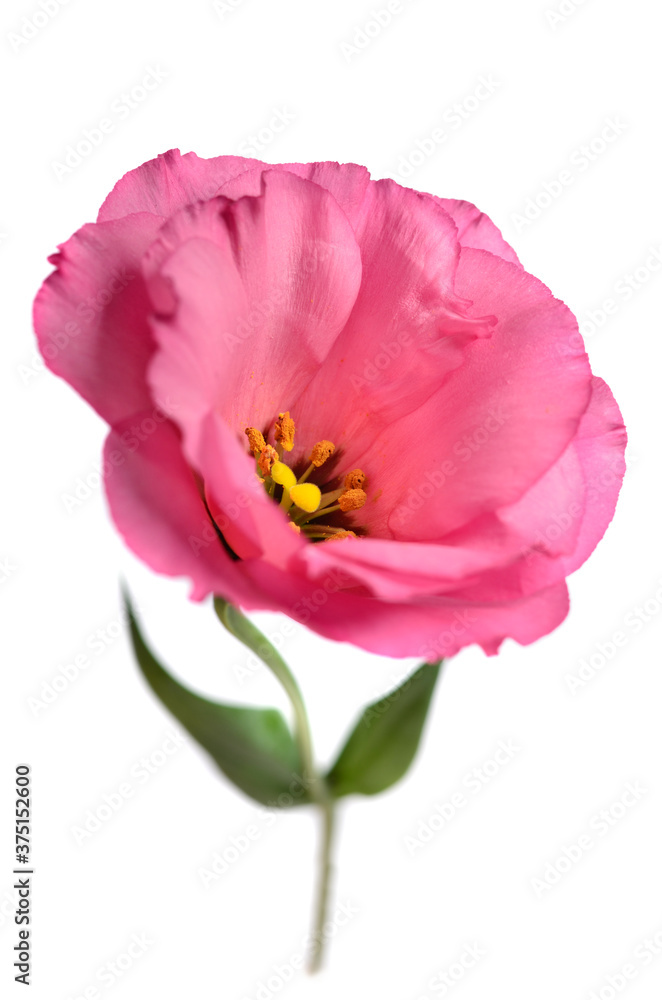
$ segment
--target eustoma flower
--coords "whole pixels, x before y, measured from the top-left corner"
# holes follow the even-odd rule
[[[206,160],[171,151],[123,176],[103,205],[96,223],[82,227],[52,259],[56,267],[36,299],[35,321],[42,351],[52,370],[70,382],[111,426],[106,449],[106,489],[114,522],[134,552],[159,572],[190,577],[196,601],[212,593],[244,608],[283,611],[324,635],[385,654],[439,659],[473,642],[494,654],[506,636],[528,644],[557,626],[568,612],[566,577],[586,560],[611,520],[624,468],[625,433],[617,405],[604,381],[592,375],[573,313],[523,267],[491,221],[470,204],[415,192],[388,180],[373,181],[360,165],[331,163],[271,165],[232,156]]]
[[[243,792],[269,807],[315,804],[324,816],[321,861],[310,968],[319,968],[323,945],[335,803],[349,794],[376,795],[403,777],[414,758],[443,658],[474,642],[493,654],[506,636],[528,644],[560,624],[569,609],[566,577],[590,555],[613,515],[624,468],[625,430],[607,384],[592,375],[573,314],[525,269],[490,220],[471,204],[414,192],[388,180],[372,181],[363,166],[332,163],[271,165],[231,156],[208,160],[171,151],[124,176],[101,207],[97,223],[82,227],[51,260],[57,265],[37,296],[34,318],[42,352],[51,369],[69,381],[110,424],[104,462],[105,486],[113,518],[132,550],[159,572],[190,577],[195,600],[212,595],[220,621],[263,660],[283,685],[293,706],[293,728],[277,710],[210,702],[175,680],[147,648],[129,606],[132,641],[142,673],[156,695]],[[402,685],[364,710],[329,770],[317,768],[304,701],[288,665],[235,606],[284,612],[326,636],[394,656],[419,655],[425,661]]]

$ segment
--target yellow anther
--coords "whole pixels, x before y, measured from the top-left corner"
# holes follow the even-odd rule
[[[365,483],[367,478],[361,469],[358,468],[351,471],[345,476],[344,483],[344,487],[347,489],[362,489]]]
[[[314,466],[318,468],[323,465],[334,452],[335,448],[334,444],[330,441],[326,440],[320,440],[314,447],[310,456],[310,461]]]
[[[279,485],[283,486],[284,490],[288,490],[296,484],[296,477],[290,468],[286,464],[276,460],[271,467],[271,478]]]
[[[257,460],[260,470],[264,476],[270,476],[273,466],[278,463],[278,456],[276,450],[270,445],[265,445],[262,449]]]
[[[365,505],[367,498],[367,494],[361,488],[353,488],[341,495],[338,500],[338,507],[344,512],[359,509]]]
[[[301,527],[297,524],[296,524],[292,521],[288,521],[288,524],[291,529],[297,534],[301,534]]]
[[[302,510],[308,513],[314,512],[319,506],[321,498],[321,492],[315,484],[307,483],[292,485],[289,491],[290,498],[294,504]]]
[[[293,450],[295,427],[294,422],[290,415],[289,411],[281,412],[275,423],[274,435],[277,442],[281,445],[284,450],[289,451]]]
[[[266,446],[266,442],[261,432],[256,427],[245,427],[245,433],[248,438],[249,446],[253,454],[256,458]]]
[[[353,531],[347,530],[342,530],[344,531],[339,531],[323,539],[324,541],[339,540],[351,537],[357,537]]]

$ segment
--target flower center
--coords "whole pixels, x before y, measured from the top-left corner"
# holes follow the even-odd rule
[[[256,461],[256,474],[268,493],[289,517],[292,529],[314,541],[327,541],[357,536],[356,527],[346,515],[363,507],[367,499],[365,489],[366,478],[361,469],[354,469],[342,477],[334,474],[327,486],[342,478],[342,487],[329,489],[308,481],[335,453],[335,445],[327,439],[317,442],[310,453],[307,467],[298,477],[285,459],[285,453],[292,452],[294,445],[295,425],[288,410],[279,414],[274,427],[275,447],[267,443],[263,434],[255,427],[245,427],[249,447]],[[339,523],[331,524],[321,523],[320,519],[330,518]]]

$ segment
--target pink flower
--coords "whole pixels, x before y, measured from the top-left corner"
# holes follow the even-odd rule
[[[42,352],[51,369],[81,393],[111,427],[105,453],[105,483],[112,516],[130,548],[159,573],[190,576],[196,601],[213,592],[245,608],[282,611],[322,634],[384,654],[434,659],[474,642],[493,654],[506,636],[528,644],[558,626],[568,611],[567,575],[585,562],[612,518],[624,467],[625,429],[606,383],[592,375],[573,314],[526,270],[490,220],[470,204],[406,190],[391,180],[372,181],[363,166],[333,163],[270,165],[238,157],[200,158],[171,151],[123,176],[101,208],[97,223],[83,226],[51,260],[57,266],[35,300],[35,323]],[[290,483],[309,467],[312,450],[319,443],[329,453],[288,501]],[[315,484],[343,509],[320,515]],[[274,437],[280,413],[286,428]]]

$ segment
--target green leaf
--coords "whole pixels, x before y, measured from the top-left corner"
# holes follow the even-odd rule
[[[424,663],[400,686],[378,701],[371,704],[364,711],[327,776],[327,781],[334,797],[339,797],[351,794],[373,795],[385,790],[404,776],[416,754],[434,688],[441,665],[440,661],[432,664]]]
[[[125,593],[125,603],[134,651],[143,675],[154,693],[198,743],[208,752],[225,775],[246,794],[264,805],[273,807],[308,803],[310,799],[301,780],[301,765],[298,750],[283,715],[277,709],[263,709],[212,702],[189,690],[173,678],[155,658],[143,639],[129,599]],[[282,793],[287,797],[285,803],[277,801]]]

